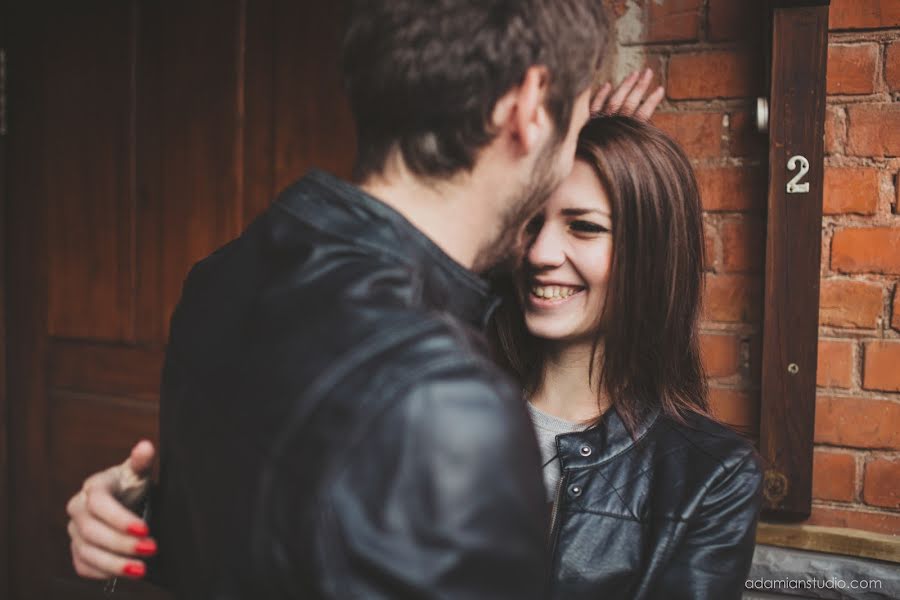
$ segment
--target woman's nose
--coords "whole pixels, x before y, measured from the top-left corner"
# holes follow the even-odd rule
[[[563,241],[558,233],[552,225],[545,224],[535,236],[527,248],[526,256],[527,260],[533,267],[544,268],[560,266],[565,261],[565,254]]]

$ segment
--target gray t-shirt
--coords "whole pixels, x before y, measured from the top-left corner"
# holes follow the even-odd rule
[[[561,476],[560,462],[557,455],[558,451],[555,436],[576,431],[583,431],[588,426],[578,423],[568,421],[546,413],[538,409],[528,401],[527,405],[532,422],[535,429],[542,458],[543,470],[543,476],[547,494],[548,502],[554,502],[558,484]]]

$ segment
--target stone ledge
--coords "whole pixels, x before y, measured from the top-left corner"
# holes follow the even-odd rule
[[[758,544],[787,548],[809,550],[832,554],[872,559],[900,564],[900,537],[851,529],[806,525],[770,523],[760,522],[758,526],[756,540]]]

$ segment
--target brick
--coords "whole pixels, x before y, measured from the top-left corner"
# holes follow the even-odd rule
[[[824,387],[848,388],[852,386],[853,366],[853,350],[854,342],[845,340],[820,339],[818,343],[817,386]]]
[[[817,499],[850,502],[856,498],[856,460],[854,455],[843,452],[837,452],[816,448],[814,452],[812,489],[813,497]]]
[[[864,389],[892,392],[900,392],[900,341],[887,340],[866,342],[865,347],[863,385]]]
[[[645,6],[647,22],[646,27],[646,41],[653,42],[686,41],[694,41],[699,38],[700,22],[701,0],[667,0],[666,2],[646,1]]]
[[[873,43],[849,45],[831,45],[828,49],[828,59],[826,83],[827,95],[840,94],[849,95],[874,93],[875,88],[877,61],[880,45]]]
[[[900,530],[900,514],[882,511],[866,510],[860,510],[814,505],[809,519],[805,523],[811,525],[855,529],[885,534],[896,535]]]
[[[710,387],[709,396],[712,413],[719,420],[745,433],[758,432],[759,422],[759,407],[758,394],[754,394],[744,391],[726,388]]]
[[[894,509],[900,508],[900,459],[892,459],[876,458],[867,462],[865,468],[863,491],[864,502],[871,505]]]
[[[700,344],[703,363],[707,376],[713,378],[721,378],[733,376],[738,373],[739,365],[739,338],[732,335],[724,335],[708,333],[702,333],[700,337]]]
[[[722,227],[722,241],[723,255],[722,260],[723,270],[727,272],[761,272],[765,266],[765,255],[766,223],[760,219],[746,218],[741,221],[724,223]]]
[[[900,228],[854,228],[835,231],[832,241],[831,260],[832,269],[845,273],[867,273],[900,274]]]
[[[703,301],[703,319],[707,321],[757,323],[761,320],[762,308],[762,282],[759,277],[737,274],[707,275]]]
[[[714,112],[659,112],[652,118],[655,124],[674,138],[691,158],[709,158],[719,156],[721,147],[722,126],[723,114]]]
[[[883,312],[883,291],[881,285],[859,281],[824,279],[821,282],[820,295],[819,322],[823,325],[838,327],[875,329],[878,324],[878,318]]]
[[[700,192],[704,210],[711,211],[761,211],[766,204],[766,176],[760,167],[730,167],[697,168],[695,172]]]
[[[829,17],[829,28],[833,30],[848,29],[869,29],[891,27],[900,25],[900,3],[895,0],[832,0]]]
[[[854,168],[826,167],[824,175],[824,205],[823,210],[825,214],[854,214],[869,215],[876,213],[880,190],[879,178],[881,172],[877,169],[868,167]]]
[[[740,157],[756,157],[763,158],[768,156],[768,139],[766,135],[758,132],[754,115],[747,111],[736,111],[730,115],[729,121],[728,142],[729,153],[733,156]]]
[[[834,106],[826,106],[825,129],[825,149],[827,154],[835,154],[843,152],[846,141],[845,119],[843,111],[839,108]]]
[[[900,42],[894,42],[888,46],[886,54],[885,77],[888,87],[890,91],[900,91]]]
[[[718,253],[717,247],[718,231],[714,225],[704,222],[705,266],[705,271],[713,271],[718,269],[720,265],[720,259]]]
[[[863,498],[866,504],[887,508],[896,509],[900,508],[900,465],[900,459],[876,458],[867,462],[865,467],[863,489]]]
[[[743,40],[759,38],[761,18],[757,7],[752,2],[729,0],[710,0],[708,11],[708,37],[710,41]]]
[[[870,449],[900,449],[900,402],[870,398],[842,397],[827,395],[818,395],[816,402],[815,443]]]
[[[900,332],[900,284],[895,289],[894,295],[893,306],[893,314],[892,318],[891,323],[892,328]]]
[[[757,96],[759,92],[759,60],[755,53],[735,51],[707,51],[702,53],[676,54],[670,58],[668,72],[668,97],[672,99],[690,99],[735,98]]]
[[[848,111],[848,119],[849,123],[848,132],[847,151],[850,155],[871,157],[900,156],[900,103],[891,103],[887,104],[866,104],[851,106]]]

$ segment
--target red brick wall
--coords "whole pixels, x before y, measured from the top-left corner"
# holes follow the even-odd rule
[[[822,243],[819,364],[812,523],[900,534],[900,212],[900,0],[832,0],[827,90],[825,198]],[[767,139],[754,131],[754,98],[764,94],[763,16],[756,2],[722,0],[606,0],[618,17],[613,75],[619,78],[642,61],[658,69],[668,97],[654,121],[679,140],[693,159],[702,191],[710,263],[704,308],[703,345],[715,409],[722,419],[754,434],[758,426],[767,157]]]

